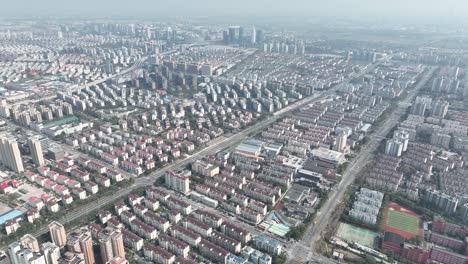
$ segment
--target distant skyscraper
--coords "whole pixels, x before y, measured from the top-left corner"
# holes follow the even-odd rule
[[[223,33],[223,40],[224,44],[229,44],[230,40],[229,39],[229,32],[226,30],[224,30]]]
[[[244,39],[244,29],[243,27],[239,27],[239,31],[238,40],[239,44],[242,44]]]
[[[264,34],[263,30],[257,30],[257,35],[256,33],[257,37],[256,41],[259,43],[260,43],[264,41]]]
[[[125,258],[125,253],[122,234],[120,231],[110,227],[106,227],[103,231],[99,233],[98,238],[100,249],[102,259],[102,263],[106,263],[115,257]]]
[[[129,34],[133,36],[135,35],[135,25],[134,24],[130,24],[129,27]]]
[[[33,137],[28,139],[28,144],[30,151],[34,164],[38,166],[42,166],[45,164],[44,159],[41,143],[37,137]]]
[[[152,35],[151,28],[147,28],[146,31],[147,39],[151,39],[152,37]]]
[[[172,31],[172,28],[170,27],[168,27],[166,31],[166,35],[165,37],[167,41],[172,41],[173,39],[173,35],[174,35]]]
[[[254,27],[252,27],[251,42],[251,44],[255,44],[256,42],[256,28]]]
[[[49,229],[52,242],[56,245],[61,248],[65,246],[66,244],[67,239],[66,238],[66,234],[65,229],[63,225],[55,221],[53,221],[53,222],[49,224]]]
[[[16,139],[9,137],[3,133],[0,137],[0,163],[1,163],[8,168],[17,173],[25,172],[24,171],[23,163]]]
[[[232,44],[236,42],[236,28],[234,27],[230,27],[229,30],[229,43]]]

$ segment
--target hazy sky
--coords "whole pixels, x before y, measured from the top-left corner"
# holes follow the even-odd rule
[[[226,0],[105,0],[0,0],[0,14],[4,16],[45,15],[55,15],[78,14],[107,17],[115,15],[124,16],[136,16],[140,15],[151,16],[171,15],[194,16],[252,15],[265,16],[289,16],[293,15],[306,16],[373,17],[379,18],[404,17],[428,18],[433,17],[443,17],[468,18],[468,0]]]

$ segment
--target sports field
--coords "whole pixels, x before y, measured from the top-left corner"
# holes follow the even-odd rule
[[[389,226],[407,232],[417,235],[419,231],[419,220],[416,216],[397,211],[393,210],[390,209],[388,213],[387,224]]]
[[[342,239],[347,241],[351,241],[367,247],[374,248],[374,243],[376,236],[377,238],[377,233],[376,233],[372,231],[344,223],[340,223],[340,224],[337,231],[336,236]]]
[[[400,235],[406,239],[412,238],[418,235],[423,235],[423,231],[421,227],[422,223],[421,216],[395,203],[391,203],[386,209],[384,213],[383,229],[388,232],[396,233]]]

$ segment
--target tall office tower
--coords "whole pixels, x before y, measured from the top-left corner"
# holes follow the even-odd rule
[[[232,44],[236,42],[236,28],[234,27],[230,27],[229,30],[229,43]]]
[[[422,102],[419,102],[414,104],[411,109],[411,114],[415,115],[424,116],[424,115],[426,108],[426,104]]]
[[[239,27],[239,30],[238,35],[239,33],[238,37],[238,40],[239,44],[242,44],[244,39],[244,29],[243,27]]]
[[[20,241],[23,246],[24,247],[29,248],[35,252],[39,252],[40,251],[39,244],[36,238],[30,234],[27,234],[20,238]]]
[[[10,116],[10,109],[8,104],[6,100],[7,99],[1,99],[0,102],[0,116],[7,118]]]
[[[45,109],[43,113],[42,113],[45,120],[49,120],[47,121],[53,120],[53,114],[51,110],[52,109]]]
[[[18,255],[16,254],[19,253],[22,248],[22,246],[20,242],[17,241],[9,245],[7,253],[8,253],[10,261],[13,264],[20,263],[20,260]]]
[[[251,44],[255,44],[257,39],[256,38],[256,28],[254,27],[252,27],[251,42]]]
[[[122,234],[119,230],[110,227],[106,227],[103,231],[99,233],[98,238],[101,254],[102,259],[102,263],[106,263],[115,257],[125,258],[125,253]]]
[[[90,231],[85,228],[75,232],[69,235],[67,242],[67,248],[69,252],[79,253],[83,254],[83,257],[86,264],[95,264],[95,259],[93,249],[92,239]]]
[[[33,115],[33,119],[38,123],[42,123],[42,119],[43,121],[41,113],[37,111],[35,111]]]
[[[94,264],[95,262],[92,239],[90,232],[89,232],[82,234],[79,241],[80,241],[80,247],[85,259],[85,263],[88,264]]]
[[[41,249],[44,255],[45,261],[46,264],[59,264],[59,260],[61,256],[59,247],[55,245],[56,244],[50,242],[46,242],[46,243],[41,244]]]
[[[406,151],[408,146],[410,134],[407,131],[399,129],[394,132],[393,139],[399,141],[403,143],[403,150],[401,151]]]
[[[256,41],[259,43],[263,42],[264,40],[264,34],[263,30],[259,29],[261,30],[257,30],[257,37]]]
[[[73,110],[72,105],[68,103],[64,103],[63,106],[63,111],[65,114],[66,115],[73,115]]]
[[[5,134],[0,134],[0,162],[5,166],[11,170],[17,173],[25,172],[24,171],[23,163],[16,139],[9,137]]]
[[[152,37],[152,35],[151,28],[147,28],[146,31],[146,35],[147,39],[151,39]]]
[[[229,44],[229,32],[226,30],[224,30],[223,33],[223,40],[224,44]]]
[[[66,234],[65,229],[63,225],[55,221],[54,221],[49,224],[49,229],[51,238],[53,243],[59,247],[61,248],[65,246],[66,244],[67,239],[66,238]]]
[[[428,107],[432,105],[432,98],[424,96],[417,96],[413,105],[411,109],[411,114],[417,115],[424,116],[425,112],[425,111]]]
[[[33,161],[35,165],[39,166],[43,166],[45,164],[44,157],[41,144],[38,137],[33,137],[28,139],[28,144],[32,158]]]
[[[107,59],[105,63],[104,68],[105,73],[110,74],[114,73],[114,67],[113,63],[111,59]]]
[[[29,126],[31,122],[31,118],[29,113],[21,113],[19,116],[19,123],[24,126]]]
[[[449,103],[446,101],[441,100],[437,100],[434,104],[432,108],[432,116],[437,117],[443,118],[447,115],[449,106]]]
[[[389,139],[386,143],[385,154],[396,157],[400,157],[402,155],[404,144],[401,142],[393,139]]]
[[[63,118],[63,111],[61,107],[55,107],[53,111],[53,114],[58,118]]]
[[[347,137],[346,133],[343,132],[339,134],[336,139],[336,151],[341,152],[342,152],[346,149],[347,141]]]

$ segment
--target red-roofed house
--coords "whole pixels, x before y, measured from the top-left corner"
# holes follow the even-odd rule
[[[10,182],[10,183],[14,188],[18,188],[17,189],[22,187],[23,185],[23,184],[19,182],[15,179],[12,179]]]
[[[2,193],[7,194],[12,193],[13,191],[13,187],[8,184],[7,182],[4,182],[0,184],[0,188],[2,192]]]
[[[44,187],[45,183],[47,179],[41,176],[39,176],[38,178],[37,176],[36,183],[38,184],[42,187]]]
[[[83,189],[79,187],[76,188],[72,190],[73,194],[74,194],[81,200],[85,199],[87,198],[86,191]]]
[[[145,163],[147,171],[148,170],[150,170],[154,168],[155,166],[155,161],[151,159],[149,161],[148,159]]]
[[[39,198],[35,196],[33,196],[29,198],[27,202],[28,205],[39,210],[41,210],[43,208],[44,204],[44,202]]]
[[[66,205],[71,204],[73,202],[73,198],[70,194],[66,194],[64,195],[63,195],[62,199],[62,203]]]
[[[98,185],[95,183],[91,181],[89,181],[84,184],[85,191],[86,190],[92,194],[96,194],[99,190]]]
[[[109,187],[111,182],[110,183],[110,179],[104,176],[100,175],[96,175],[95,178],[96,183],[100,184],[100,185],[105,187]]]
[[[6,221],[5,224],[5,230],[7,235],[8,235],[17,231],[20,226],[19,224],[21,220],[21,218],[17,218],[15,219],[11,219]]]
[[[72,189],[81,187],[81,186],[80,182],[77,181],[73,179],[69,179],[66,183],[67,187],[71,188]]]
[[[110,177],[112,179],[117,182],[119,182],[123,180],[122,174],[119,172],[115,170],[109,169],[108,169],[106,173],[106,175]]]
[[[47,203],[47,207],[49,211],[54,212],[58,212],[60,208],[56,200],[54,199],[56,198],[54,198],[50,199]]]
[[[26,173],[26,178],[29,179],[27,180],[31,182],[35,182],[38,176],[36,173],[30,171]]]
[[[39,210],[35,208],[31,208],[33,209],[29,209],[26,213],[26,216],[27,220],[29,223],[33,223],[34,221],[35,220],[39,218],[40,217]]]
[[[82,170],[77,169],[73,169],[71,172],[71,175],[77,179],[82,182],[86,182],[89,181],[90,178],[89,173],[81,171]]]
[[[38,170],[39,174],[43,176],[47,176],[47,174],[50,170],[50,168],[48,167],[39,167]]]
[[[69,178],[64,175],[60,175],[58,176],[56,181],[60,184],[66,184],[69,180]]]
[[[101,155],[101,159],[115,166],[118,165],[119,161],[117,156],[111,154],[106,152],[102,152]]]
[[[180,156],[180,150],[177,148],[173,148],[172,150],[171,148],[171,152],[170,150],[172,156],[175,158],[181,157]]]
[[[63,185],[62,185],[59,184],[54,187],[54,191],[57,195],[62,196],[66,194],[69,194],[70,193],[68,188],[67,188]]]
[[[161,162],[168,162],[168,158],[167,154],[163,153],[160,154],[156,156],[158,156],[158,160]]]
[[[55,181],[56,181],[58,176],[59,176],[59,173],[58,173],[54,171],[49,171],[47,175],[49,179],[51,179]]]
[[[103,165],[93,160],[88,163],[88,168],[96,171],[101,174],[106,172],[108,168]]]
[[[47,179],[49,180],[46,180],[44,185],[45,189],[50,190],[51,190],[57,185],[53,180]]]
[[[155,138],[154,143],[155,141],[156,145],[160,145],[164,143],[164,140],[162,138],[158,137],[159,138]]]
[[[44,203],[48,201],[50,198],[47,194],[42,194],[41,196],[41,200],[42,199]]]

